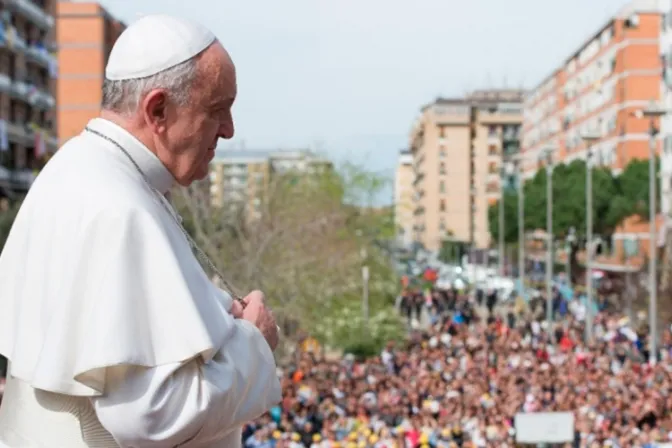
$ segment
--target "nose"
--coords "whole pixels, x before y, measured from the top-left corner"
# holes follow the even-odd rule
[[[235,133],[235,129],[231,113],[229,113],[227,118],[221,123],[218,134],[218,138],[229,139],[233,138]]]

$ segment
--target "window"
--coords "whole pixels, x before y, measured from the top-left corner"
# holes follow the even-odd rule
[[[489,126],[488,127],[488,136],[491,137],[496,137],[497,135],[497,126],[491,125]]]
[[[441,149],[439,153],[439,157],[441,158],[445,158],[446,154],[446,153],[445,149]]]
[[[499,151],[496,145],[489,145],[488,150],[489,155],[497,155]]]
[[[440,193],[445,193],[445,183],[444,181],[440,181],[439,188]]]
[[[445,165],[445,163],[441,161],[439,169],[439,174],[446,174]]]
[[[445,128],[444,126],[440,126],[438,127],[439,133],[439,137],[441,138],[445,138]]]
[[[443,199],[440,200],[439,208],[441,212],[445,212],[446,208],[445,200]]]
[[[446,226],[444,221],[442,218],[439,225],[439,229],[442,231],[444,231],[446,230]]]

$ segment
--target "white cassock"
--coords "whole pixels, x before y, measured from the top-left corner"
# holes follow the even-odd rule
[[[242,424],[259,416],[282,398],[273,355],[261,332],[248,322],[231,317],[232,298],[214,285],[197,262],[182,231],[128,159],[116,146],[86,131],[63,146],[43,170],[26,197],[0,259],[0,352],[10,360],[10,369],[0,413],[0,446],[25,448],[38,447],[72,448],[87,447],[240,447]],[[175,180],[158,159],[130,134],[107,120],[93,119],[88,127],[117,141],[133,157],[155,189],[166,193]]]

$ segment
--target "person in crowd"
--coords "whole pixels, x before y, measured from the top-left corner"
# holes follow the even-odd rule
[[[514,448],[516,435],[514,417],[519,412],[572,412],[575,417],[575,441],[562,446],[568,448],[640,448],[672,440],[672,335],[667,330],[660,344],[660,363],[652,366],[645,362],[646,334],[615,310],[602,310],[595,320],[597,340],[591,345],[584,344],[584,322],[570,314],[549,328],[543,315],[516,312],[516,306],[506,308],[515,316],[508,318],[504,312],[488,317],[487,310],[470,301],[468,296],[458,296],[454,310],[444,314],[435,325],[411,332],[405,343],[387,344],[378,358],[355,359],[350,356],[328,361],[308,353],[296,353],[293,363],[282,368],[283,402],[277,411],[247,424],[244,431],[244,446],[344,448],[410,448],[425,447],[448,448]],[[470,314],[469,321],[455,318],[455,314]]]

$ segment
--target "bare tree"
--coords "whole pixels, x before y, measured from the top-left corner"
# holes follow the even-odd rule
[[[364,253],[376,270],[373,275],[378,277],[385,292],[371,290],[371,301],[383,300],[396,285],[384,252],[377,243],[384,235],[386,215],[375,208],[352,204],[369,203],[386,183],[377,175],[349,167],[339,173],[331,171],[318,175],[294,172],[273,175],[261,192],[241,203],[228,202],[221,207],[210,206],[209,189],[199,186],[184,190],[176,199],[177,206],[185,220],[186,227],[230,283],[236,287],[238,294],[254,289],[262,289],[273,304],[277,316],[287,333],[299,327],[310,331],[326,311],[345,300],[358,300],[361,289],[361,269]]]

